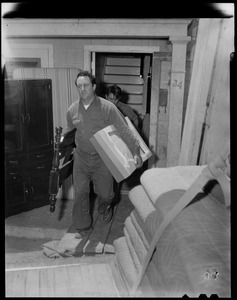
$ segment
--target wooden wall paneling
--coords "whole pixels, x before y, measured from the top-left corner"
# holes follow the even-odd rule
[[[141,60],[142,59],[138,58],[133,57],[131,60],[131,57],[108,57],[107,60],[107,64],[108,66],[112,65],[113,66],[117,66],[136,67],[140,67]],[[116,54],[116,49],[115,52]]]
[[[127,102],[127,104],[133,104],[142,105],[143,103],[143,96],[141,93],[140,95],[138,94],[135,95],[131,94],[130,93],[129,98]]]
[[[148,53],[159,52],[160,50],[160,46],[131,46],[111,45],[91,45],[87,44],[89,45],[84,45],[84,70],[90,70],[91,66],[91,52],[98,52],[127,53]]]
[[[160,105],[159,108],[159,115],[158,126],[157,147],[157,151],[159,159],[157,162],[156,167],[166,167],[167,161],[167,154],[168,134],[168,129],[169,123],[168,114],[168,110],[164,107]],[[160,104],[161,102],[161,96],[160,98]]]
[[[124,46],[118,45],[115,46],[111,45],[84,45],[84,70],[90,70],[91,66],[91,52],[116,53],[119,55],[119,53],[149,53],[153,54],[155,52],[160,52],[160,46],[144,46],[122,45]],[[142,96],[143,92],[143,84],[137,84],[139,85],[131,84],[122,84],[122,83],[118,85],[124,92],[128,94],[133,94],[135,98],[137,95]],[[114,57],[112,65],[122,66],[126,66],[139,67],[140,69],[140,59],[133,58],[133,60],[128,58],[127,61],[124,57],[121,59],[117,58],[117,65],[115,62]],[[133,100],[128,99],[128,103],[139,115],[143,116],[143,111],[142,104],[138,99],[135,104]],[[107,65],[110,65],[110,60],[108,57],[107,61]],[[124,44],[123,40],[121,40],[121,44]],[[105,83],[105,86],[110,85],[107,83]],[[131,44],[131,40],[129,40],[129,44]],[[141,82],[141,78],[139,77],[140,82]],[[142,44],[148,44],[147,42]]]
[[[131,84],[138,85],[136,84],[143,85],[143,79],[138,76],[128,75],[119,75],[109,74],[104,76],[104,81],[107,83],[113,84],[115,81],[118,85],[123,84]]]
[[[144,82],[143,91],[143,97],[142,108],[142,112],[143,116],[145,115],[147,108],[147,102],[148,84],[148,78],[150,70],[150,57],[149,55],[145,55],[144,60],[143,77]]]
[[[124,92],[128,94],[141,95],[143,92],[143,85],[134,85],[130,84],[130,85],[123,84],[119,84],[119,86],[122,90]],[[106,88],[108,86],[112,84],[110,83],[111,84],[105,83]]]
[[[105,69],[105,74],[110,74],[125,75],[140,75],[140,66],[133,66],[135,67],[127,66],[111,66],[107,65]]]
[[[169,120],[168,131],[167,157],[166,167],[169,167],[178,165],[179,154],[180,150],[181,136],[182,123],[183,107],[184,89],[185,75],[186,53],[187,42],[190,40],[190,37],[172,37],[171,35],[170,40],[173,45],[172,54],[171,77],[170,91],[170,95],[168,107]]]
[[[149,140],[149,147],[153,153],[152,157],[148,159],[148,168],[151,168],[156,166],[156,162],[158,158],[157,149],[158,124],[158,119],[159,97],[159,90],[161,74],[161,59],[159,58],[159,54],[158,52],[154,52],[152,60],[152,65],[151,86],[151,91],[150,112],[150,126],[149,133],[150,131]]]
[[[192,73],[189,90],[187,107],[186,111],[179,160],[179,165],[196,165],[202,129],[206,108],[207,99],[210,85],[214,62],[219,35],[221,20],[219,19],[200,19],[199,24],[196,45],[193,64]]]
[[[121,101],[131,106],[131,107],[139,116],[142,112],[143,88],[143,80],[140,76],[141,57],[134,57],[132,54],[124,56],[117,53],[117,56],[111,55],[106,55],[106,63],[105,68],[107,71],[103,77],[104,86],[108,86],[114,84],[119,85],[122,90],[123,95]],[[129,72],[126,71],[129,70]]]
[[[210,94],[210,102],[206,119],[206,129],[204,135],[199,164],[203,165],[209,163],[224,147],[228,143],[230,143],[230,72],[230,68],[229,64],[230,58],[230,53],[234,52],[234,28],[233,19],[223,19],[222,24],[219,44],[217,50],[215,70],[214,73],[212,87]]]
[[[160,59],[161,57],[161,77],[160,81],[159,102],[159,106],[158,110],[159,114],[158,125],[157,148],[158,160],[156,164],[156,167],[166,167],[167,157],[167,150],[168,128],[169,123],[168,114],[168,110],[167,108],[169,99],[170,81],[171,65],[171,61],[167,56],[167,54],[163,56],[160,52],[159,55]]]
[[[67,125],[66,118],[66,113],[68,108],[70,104],[78,99],[78,94],[77,90],[75,86],[75,82],[76,76],[79,70],[75,68],[20,68],[14,70],[13,75],[14,79],[52,79],[52,87],[53,109],[53,120],[54,128],[59,126],[63,126],[63,134],[66,130]]]

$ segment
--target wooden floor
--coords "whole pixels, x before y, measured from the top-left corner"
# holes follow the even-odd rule
[[[6,290],[5,297],[11,297],[69,297],[120,297],[126,293],[121,284],[120,280],[117,276],[116,267],[113,260],[108,262],[86,263],[76,263],[41,266],[7,269],[6,272]]]
[[[42,243],[37,244],[39,247],[35,249],[23,246],[25,240],[20,241],[22,248],[14,246],[16,241],[11,245],[14,248],[5,253],[5,296],[8,297],[69,297],[73,296],[78,297],[127,297],[128,293],[116,265],[115,255],[105,253],[93,255],[52,259],[43,254]],[[58,220],[56,214],[53,219],[48,219],[48,207],[42,212],[34,211],[9,218],[7,225],[14,229],[18,228],[17,232],[7,231],[10,236],[25,237],[33,239],[37,237],[41,238],[49,237],[44,235],[49,230],[54,230],[58,228]],[[124,222],[126,218],[130,213],[133,207],[126,194],[123,194],[111,226],[111,230],[106,243],[113,246],[113,241],[123,235]],[[61,228],[68,230],[71,223],[70,210],[67,206],[68,210],[66,216],[69,221],[64,220]],[[32,231],[35,227],[42,231]],[[58,239],[58,236],[53,236],[52,240]],[[28,231],[25,230],[24,226],[30,227]],[[19,227],[24,230],[19,231]],[[42,224],[46,227],[41,228]]]

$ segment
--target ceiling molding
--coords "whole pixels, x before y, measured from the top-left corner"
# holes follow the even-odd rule
[[[187,36],[187,28],[193,19],[2,19],[2,31],[5,37],[5,38],[28,37],[85,37],[83,38],[92,37],[114,37],[145,38],[155,38],[160,37],[167,38],[170,36]]]

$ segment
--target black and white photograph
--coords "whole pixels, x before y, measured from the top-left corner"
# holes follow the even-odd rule
[[[130,6],[119,3],[111,3],[107,7],[101,3],[66,3],[23,2],[19,3],[1,3],[1,39],[2,43],[1,60],[3,105],[4,175],[4,206],[3,227],[5,231],[4,265],[5,285],[2,289],[3,296],[10,297],[147,298],[235,298],[237,294],[234,221],[233,196],[231,186],[231,153],[232,145],[231,124],[233,109],[235,83],[235,3],[156,3],[142,3]],[[140,6],[137,12],[134,6]]]

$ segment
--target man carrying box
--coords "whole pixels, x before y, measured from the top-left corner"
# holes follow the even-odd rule
[[[102,215],[103,221],[107,223],[111,220],[112,216],[111,209],[111,203],[114,197],[113,180],[112,175],[93,145],[90,140],[95,133],[108,126],[113,125],[132,153],[136,168],[140,168],[143,163],[140,153],[139,142],[134,133],[129,128],[123,116],[114,104],[100,97],[95,94],[96,82],[93,75],[86,71],[82,71],[78,73],[75,83],[79,94],[79,99],[70,106],[67,112],[67,130],[77,129],[75,135],[75,141],[76,147],[74,153],[73,180],[75,195],[75,199],[72,214],[73,225],[77,231],[77,238],[83,238],[92,228],[92,220],[90,214],[90,204],[89,200],[90,186],[91,181],[93,184],[94,191],[98,196],[98,210]]]

